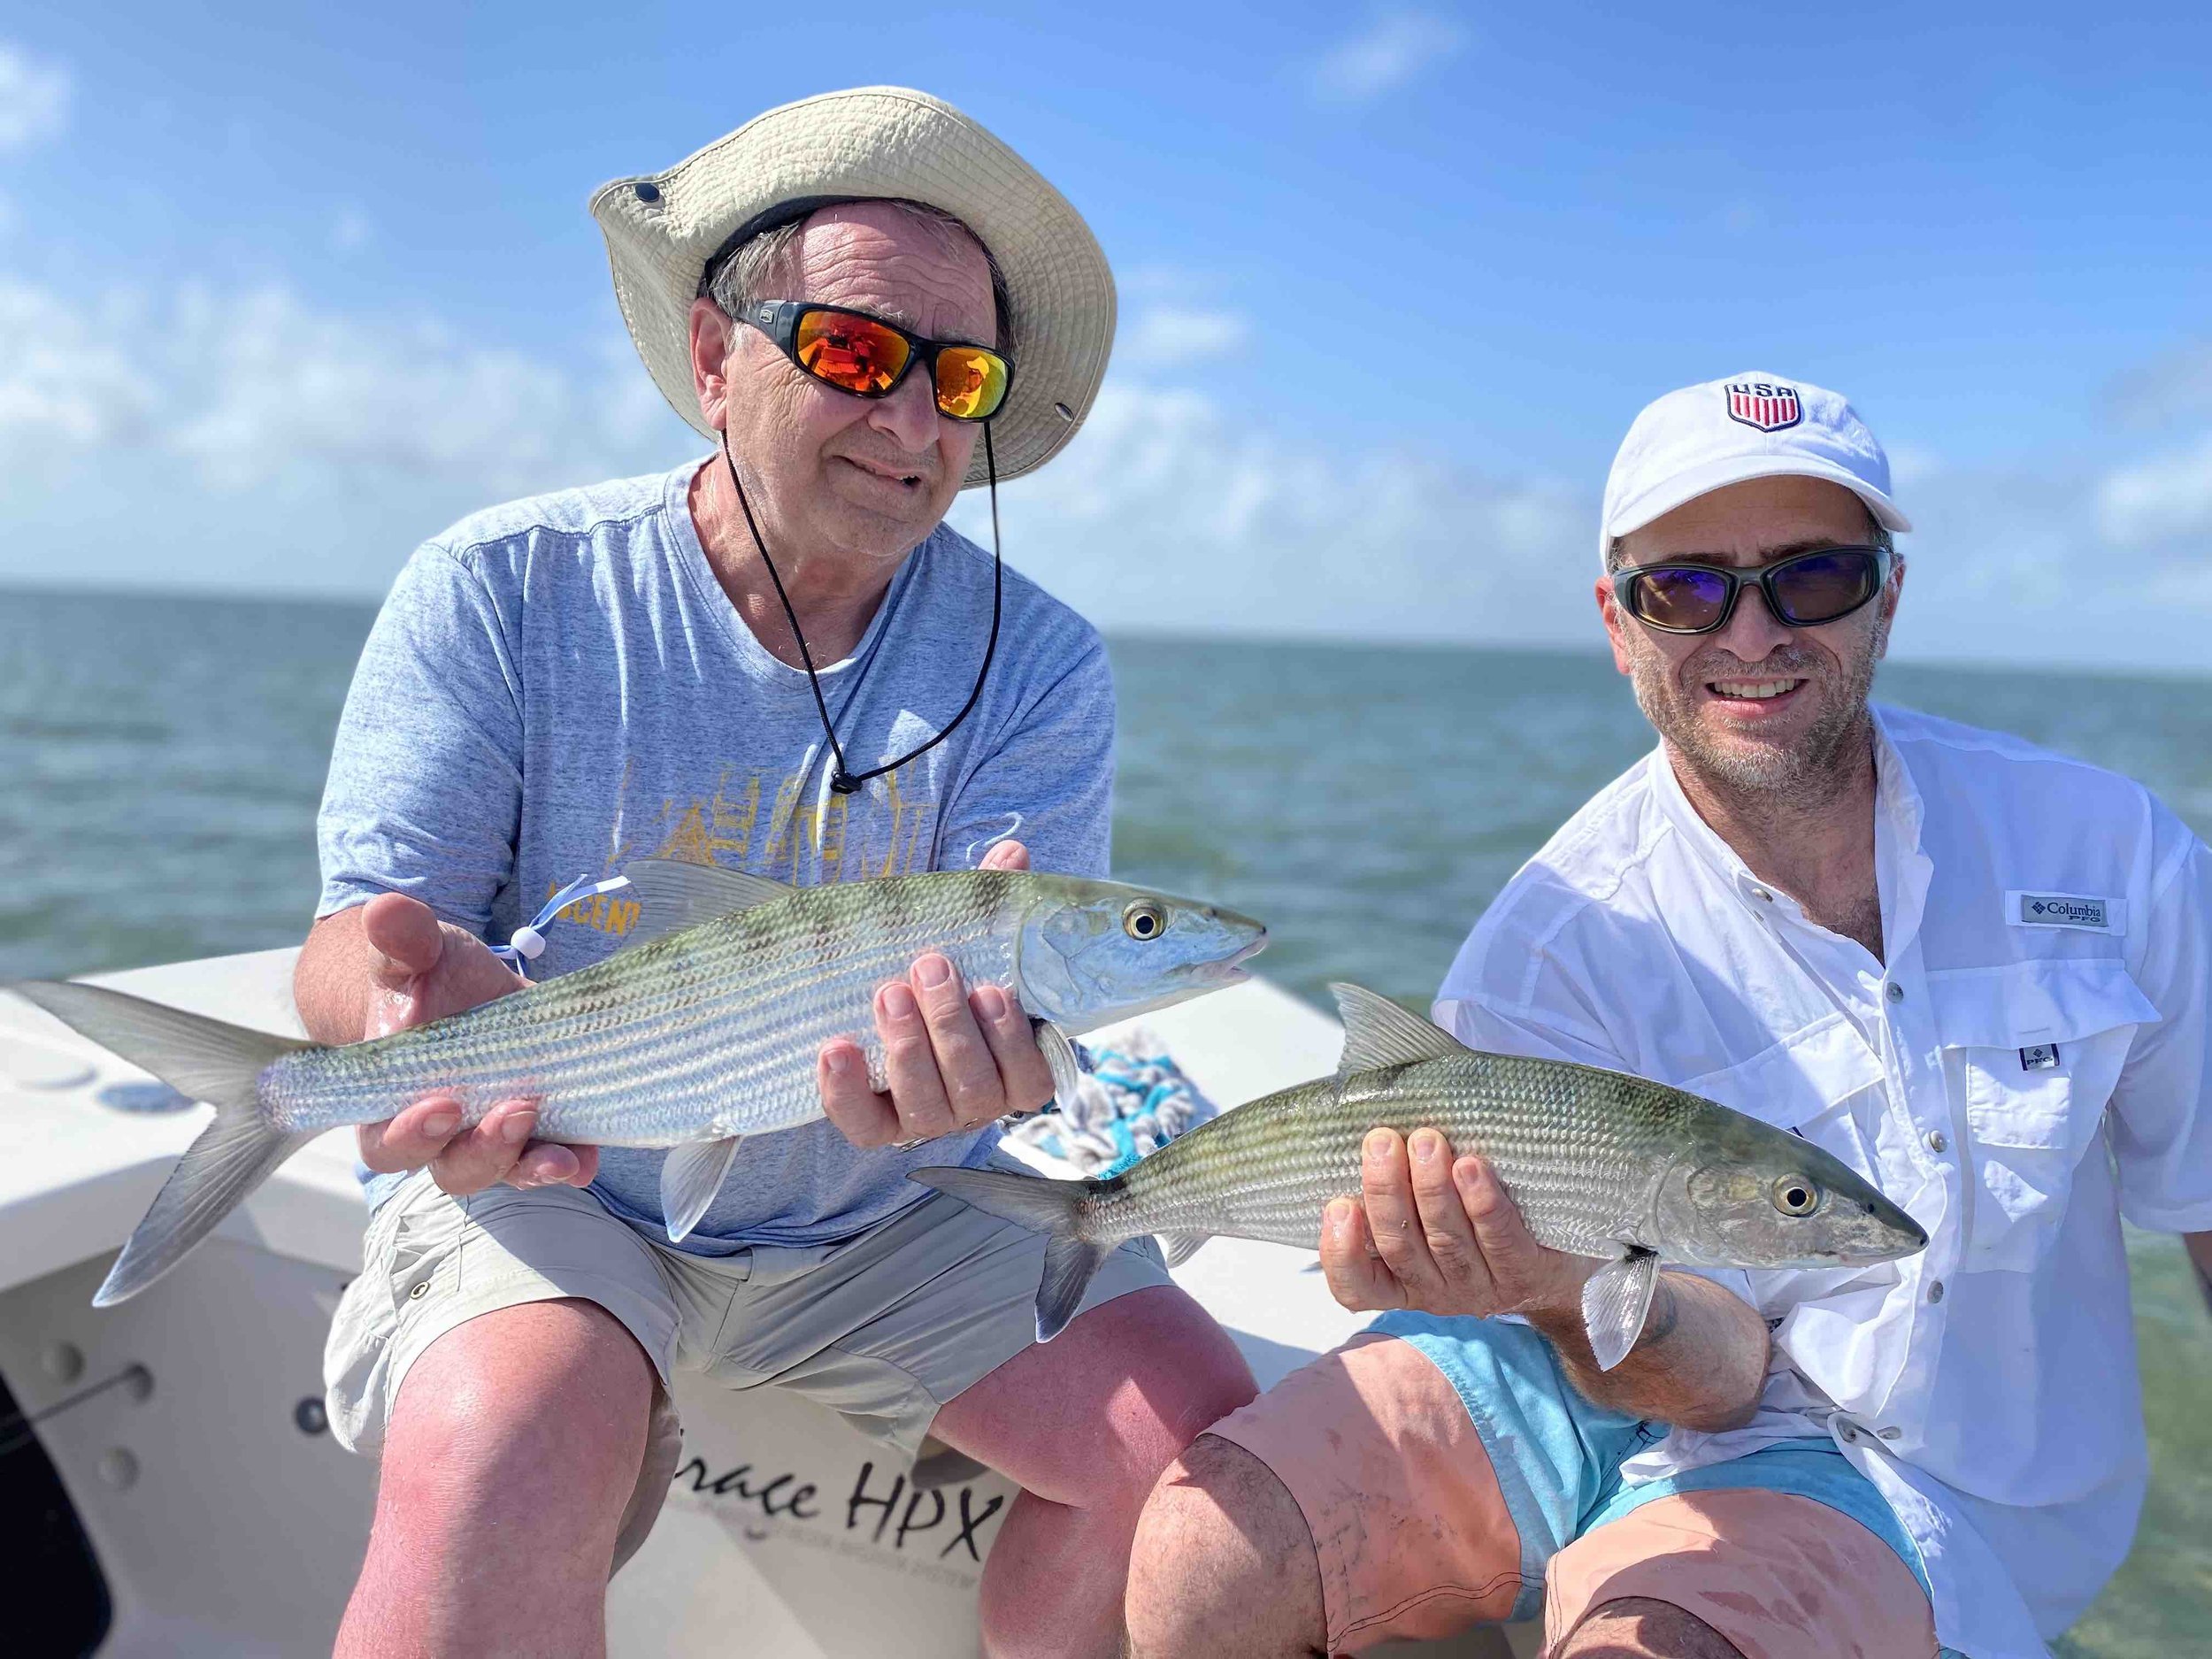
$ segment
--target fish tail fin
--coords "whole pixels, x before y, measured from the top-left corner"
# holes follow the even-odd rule
[[[213,1104],[217,1115],[180,1160],[93,1300],[96,1306],[108,1306],[134,1295],[170,1270],[280,1164],[313,1135],[287,1132],[270,1125],[257,1093],[260,1074],[273,1060],[317,1045],[224,1023],[97,986],[31,980],[8,987],[82,1034],[194,1098]]]
[[[1047,1244],[1036,1305],[1037,1340],[1042,1343],[1057,1335],[1073,1317],[1092,1278],[1114,1247],[1114,1241],[1096,1240],[1083,1225],[1079,1205],[1092,1193],[1094,1183],[981,1170],[931,1168],[910,1171],[910,1178],[999,1217],[1046,1235]]]

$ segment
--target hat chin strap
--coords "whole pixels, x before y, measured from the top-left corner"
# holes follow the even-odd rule
[[[732,455],[726,425],[719,433],[721,451],[748,528],[771,578],[796,642],[833,762],[829,785],[833,793],[849,795],[857,793],[868,780],[894,772],[944,741],[971,714],[979,699],[995,657],[1002,612],[1002,561],[991,422],[981,422],[987,464],[994,542],[994,587],[992,618],[984,657],[972,692],[958,713],[931,739],[893,761],[857,774],[850,773],[794,606],[759,531]]]

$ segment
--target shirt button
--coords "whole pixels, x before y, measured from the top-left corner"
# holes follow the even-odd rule
[[[1839,1437],[1847,1443],[1855,1443],[1858,1437],[1858,1430],[1853,1425],[1847,1423],[1839,1428]]]
[[[1773,895],[1770,890],[1763,887],[1754,886],[1749,889],[1751,895],[1756,900],[1763,903],[1772,902]]]
[[[1901,1432],[1898,1427],[1891,1426],[1880,1429],[1878,1432],[1882,1440],[1893,1441],[1901,1438]]]
[[[1942,1153],[1946,1149],[1947,1143],[1946,1137],[1939,1130],[1932,1130],[1925,1135],[1925,1142],[1930,1150],[1936,1153]]]
[[[1901,985],[1893,982],[1887,986],[1886,994],[1888,1000],[1893,1002],[1901,1002],[1904,999],[1905,992]]]
[[[1931,1281],[1927,1292],[1927,1300],[1932,1303],[1941,1302],[1945,1294],[1945,1286],[1940,1279]]]
[[[429,1281],[426,1279],[414,1286],[408,1294],[411,1300],[419,1300],[429,1289]]]

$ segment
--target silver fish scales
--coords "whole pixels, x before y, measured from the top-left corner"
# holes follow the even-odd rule
[[[1319,1245],[1321,1212],[1332,1198],[1358,1191],[1364,1135],[1372,1128],[1440,1130],[1456,1155],[1480,1155],[1499,1171],[1535,1236],[1552,1248],[1587,1256],[1610,1254],[1652,1187],[1655,1153],[1682,1143],[1689,1098],[1620,1074],[1463,1049],[1459,1055],[1301,1085],[1208,1121],[1138,1168],[1159,1167],[1098,1202],[1100,1217],[1136,1234],[1212,1233],[1310,1248]]]
[[[1038,1299],[1038,1335],[1047,1340],[1071,1318],[1091,1275],[1114,1246],[1152,1233],[1168,1241],[1171,1264],[1208,1236],[1237,1236],[1311,1248],[1319,1243],[1321,1214],[1332,1198],[1360,1193],[1363,1141],[1371,1128],[1440,1130],[1456,1155],[1479,1154],[1494,1167],[1536,1240],[1555,1249],[1610,1260],[1587,1280],[1582,1314],[1600,1366],[1618,1364],[1640,1333],[1663,1259],[1690,1266],[1811,1267],[1881,1262],[1923,1248],[1927,1235],[1909,1217],[1832,1155],[1784,1131],[1663,1084],[1584,1065],[1470,1051],[1446,1033],[1361,987],[1336,985],[1347,1043],[1338,1075],[1278,1092],[1202,1124],[1116,1177],[1089,1181],[1044,1180],[985,1171],[921,1169],[911,1177],[1048,1236]]]
[[[931,949],[949,956],[967,984],[1000,983],[1032,1017],[1059,1091],[1073,1089],[1072,1034],[1238,981],[1266,930],[1235,912],[1121,884],[1027,872],[952,872],[803,889],[714,867],[647,860],[627,870],[645,904],[634,943],[606,960],[425,1026],[333,1048],[246,1030],[96,986],[32,981],[10,987],[95,1041],[218,1110],[178,1164],[94,1300],[104,1306],[135,1294],[171,1268],[292,1152],[329,1128],[381,1121],[427,1094],[451,1095],[472,1124],[504,1098],[534,1097],[541,1136],[574,1143],[670,1148],[661,1183],[669,1237],[680,1240],[711,1202],[742,1136],[787,1128],[820,1116],[815,1061],[824,1042],[842,1033],[860,1039],[877,1087],[887,1080],[872,1013],[872,992]]]
[[[813,1056],[839,1034],[859,1039],[876,1088],[886,1087],[884,1056],[869,1013],[873,991],[933,949],[951,958],[965,984],[1013,984],[1022,917],[1047,878],[983,871],[792,890],[779,900],[657,939],[457,1018],[360,1043],[304,1051],[276,1061],[263,1081],[274,1123],[304,1133],[388,1118],[407,1103],[432,1094],[452,1094],[472,1124],[498,1102],[522,1094],[538,1099],[540,1137],[565,1142],[657,1148],[790,1127],[819,1115]]]

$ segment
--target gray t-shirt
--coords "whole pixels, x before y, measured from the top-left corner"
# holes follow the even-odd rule
[[[973,864],[996,839],[1020,839],[1038,869],[1102,876],[1109,864],[1114,692],[1102,642],[1081,618],[1009,569],[997,657],[975,710],[940,746],[848,796],[829,790],[830,757],[805,675],[765,651],[716,582],[686,499],[695,461],[670,472],[545,495],[477,513],[420,548],[403,569],[365,644],[340,724],[318,828],[323,883],[319,917],[396,890],[497,944],[579,874],[609,876],[636,857],[687,857],[808,885]],[[985,648],[993,603],[991,557],[941,525],[902,564],[853,656],[822,670],[823,691],[851,768],[864,772],[930,740],[967,700]],[[986,1129],[906,1151],[856,1149],[824,1121],[746,1140],[716,1201],[682,1248],[722,1255],[747,1244],[807,1245],[843,1239],[929,1195],[904,1174],[924,1165],[982,1162],[995,1136]],[[549,927],[533,979],[579,969],[615,951],[638,909],[619,891],[573,904]],[[660,1153],[607,1148],[594,1190],[614,1213],[658,1233]],[[380,1177],[368,1184],[373,1204],[397,1183]]]

